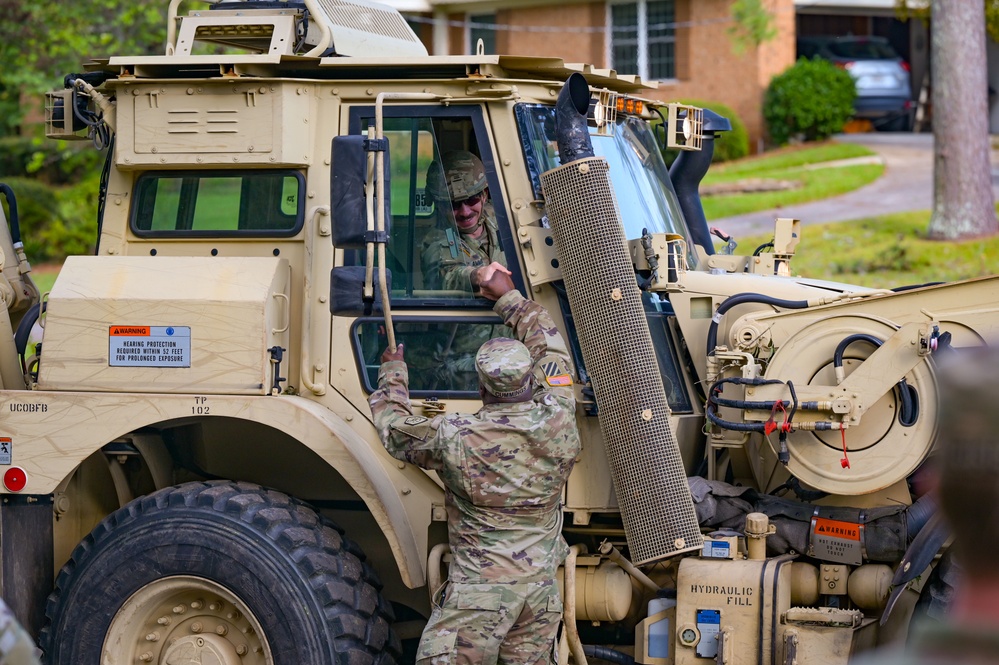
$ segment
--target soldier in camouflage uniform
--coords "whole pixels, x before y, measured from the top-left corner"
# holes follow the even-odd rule
[[[469,296],[478,288],[476,270],[495,262],[505,266],[506,261],[499,242],[497,225],[489,198],[485,170],[479,158],[466,150],[448,152],[431,164],[427,176],[427,192],[434,200],[438,218],[438,228],[427,235],[421,254],[425,288],[468,292]],[[492,338],[506,335],[504,326],[477,326],[457,327],[444,348],[435,350],[431,359],[436,388],[441,390],[474,391],[477,387],[474,365],[474,356],[480,345]]]
[[[451,561],[448,583],[434,594],[434,608],[420,643],[416,662],[431,665],[514,663],[524,665],[551,663],[562,606],[555,574],[568,551],[562,535],[561,492],[580,449],[568,352],[546,309],[517,293],[505,269],[492,265],[480,270],[482,295],[496,301],[495,308],[519,340],[492,338],[481,347],[475,359],[484,406],[475,414],[426,417],[414,415],[409,402],[407,369],[401,349],[383,353],[378,390],[369,398],[374,421],[386,449],[396,458],[437,471],[445,486]]]
[[[4,602],[0,599],[0,665],[39,665],[38,650],[30,636],[18,622],[13,613]]]
[[[940,505],[952,529],[954,538],[953,551],[959,570],[946,616],[936,621],[929,618],[913,622],[907,645],[901,649],[883,649],[871,652],[852,662],[857,665],[999,665],[999,568],[994,561],[999,545],[999,413],[995,407],[999,392],[999,349],[992,347],[963,350],[939,361],[940,411],[939,436],[935,457]]]
[[[451,151],[443,155],[440,161],[434,161],[428,170],[426,190],[434,200],[441,228],[428,235],[421,253],[425,287],[431,289],[460,290],[471,291],[478,286],[473,281],[476,269],[494,262],[506,265],[506,260],[498,239],[498,229],[488,194],[488,188],[484,166],[477,156],[467,151]]]

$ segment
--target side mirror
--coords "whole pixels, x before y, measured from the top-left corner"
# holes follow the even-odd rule
[[[363,249],[367,242],[378,241],[373,231],[369,234],[366,212],[365,191],[368,153],[379,149],[377,142],[360,135],[337,136],[332,140],[331,197],[332,241],[336,247],[346,249]],[[390,205],[390,171],[387,140],[382,139],[381,147],[384,152],[384,171],[381,175],[384,185],[385,239],[390,231],[391,212]]]
[[[374,295],[373,299],[365,299],[363,295],[366,267],[362,266],[340,266],[333,268],[331,273],[330,294],[330,305],[331,313],[336,316],[366,316],[382,313],[382,302],[378,269],[374,271],[373,279]],[[392,279],[390,271],[386,269],[386,281],[391,286]]]

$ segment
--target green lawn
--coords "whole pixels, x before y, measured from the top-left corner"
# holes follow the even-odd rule
[[[703,182],[709,183],[736,180],[745,177],[759,177],[762,172],[790,169],[812,164],[876,155],[873,151],[859,144],[827,141],[823,142],[783,148],[765,153],[761,155],[713,165]]]
[[[45,264],[40,266],[34,266],[30,275],[32,280],[38,288],[39,292],[43,294],[51,290],[58,273],[60,265]]]
[[[792,273],[806,277],[831,280],[865,286],[887,288],[938,281],[951,281],[995,274],[999,274],[999,236],[960,242],[932,241],[925,238],[930,216],[929,210],[896,214],[854,221],[804,226],[796,254],[791,263]],[[771,240],[772,236],[741,237],[739,251],[748,252]]]
[[[782,149],[767,154],[712,166],[702,184],[705,188],[717,184],[754,180],[790,181],[798,184],[795,188],[776,191],[701,196],[705,215],[710,220],[828,198],[852,191],[871,183],[883,174],[884,168],[882,164],[868,164],[804,170],[804,166],[813,166],[827,162],[875,155],[863,145],[829,142]]]

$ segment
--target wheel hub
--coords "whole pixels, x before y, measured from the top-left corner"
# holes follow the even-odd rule
[[[177,576],[157,580],[146,585],[133,594],[115,615],[107,632],[103,653],[102,665],[118,665],[124,663],[163,665],[273,665],[273,659],[258,620],[240,599],[223,586],[205,579],[189,576]]]
[[[228,665],[241,662],[239,654],[233,644],[224,638],[214,635],[190,636],[180,638],[175,641],[164,651],[162,661],[171,665]]]

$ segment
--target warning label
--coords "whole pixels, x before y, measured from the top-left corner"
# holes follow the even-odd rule
[[[116,325],[109,328],[109,366],[138,367],[181,367],[186,368],[191,366],[191,328],[186,326],[132,326]]]
[[[863,530],[860,524],[818,517],[813,517],[810,538],[810,555],[823,560],[856,565],[861,565],[863,556],[862,544]]]
[[[12,465],[12,439],[9,437],[0,437],[0,465]]]

